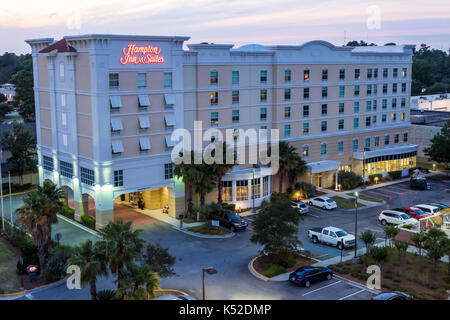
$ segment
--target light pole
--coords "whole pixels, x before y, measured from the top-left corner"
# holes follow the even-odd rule
[[[252,196],[253,204],[253,208],[252,212],[255,213],[256,213],[255,202],[255,186],[256,188],[255,179],[255,169],[260,167],[259,166],[258,164],[253,164],[253,172],[252,189]]]
[[[202,300],[205,300],[205,273],[212,275],[217,273],[217,270],[212,267],[207,267],[209,268],[203,268],[202,271]]]
[[[357,232],[357,213],[358,199],[359,193],[357,192],[353,193],[355,194],[355,241],[354,258],[356,261],[357,255],[357,241],[358,237]]]
[[[11,224],[13,228],[14,226],[13,214],[12,209],[12,200],[11,183],[10,173],[8,170],[8,176],[9,192],[9,196],[10,210],[10,214]]]

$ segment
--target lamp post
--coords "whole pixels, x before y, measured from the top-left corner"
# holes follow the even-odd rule
[[[202,300],[205,300],[205,273],[212,275],[217,273],[217,270],[212,267],[207,267],[209,268],[203,268],[202,271]]]
[[[255,179],[255,169],[260,167],[259,166],[258,164],[253,164],[253,173],[252,188],[252,197],[253,209],[253,213],[256,213],[255,202],[255,186],[256,188]]]
[[[357,211],[358,199],[359,193],[357,192],[353,193],[355,194],[355,241],[354,258],[356,262],[357,254],[357,241],[358,237],[357,232]]]

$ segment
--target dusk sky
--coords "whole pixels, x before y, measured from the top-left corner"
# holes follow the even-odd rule
[[[203,42],[228,43],[239,45],[251,43],[270,44],[299,44],[315,39],[325,40],[337,45],[344,45],[344,32],[347,40],[364,40],[382,45],[388,42],[415,44],[425,43],[439,49],[446,50],[450,49],[450,0],[297,0],[178,0],[156,1],[134,0],[79,0],[70,2],[50,0],[22,0],[10,1],[0,0],[0,53],[6,52],[26,53],[31,51],[24,39],[52,37],[58,39],[65,35],[91,34],[92,33],[191,36],[189,43]]]

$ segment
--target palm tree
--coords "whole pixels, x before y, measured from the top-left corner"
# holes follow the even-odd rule
[[[424,247],[424,243],[426,239],[426,233],[422,231],[418,233],[414,233],[411,237],[410,240],[414,242],[415,245],[419,251],[419,256],[422,256],[422,250]]]
[[[106,276],[108,273],[107,265],[106,261],[107,257],[106,258],[103,251],[99,244],[93,244],[91,240],[88,240],[77,247],[74,248],[74,253],[71,258],[70,257],[66,265],[76,265],[80,267],[81,271],[81,280],[82,284],[89,283],[90,287],[91,300],[96,300],[97,296],[96,280],[98,276]]]
[[[117,223],[110,222],[103,228],[99,231],[102,237],[102,241],[98,244],[105,255],[109,266],[112,273],[117,274],[118,285],[118,289],[120,289],[122,279],[125,267],[129,267],[135,259],[140,259],[142,250],[145,242],[140,236],[142,230],[132,230],[131,227],[132,222],[123,223],[120,219]]]
[[[292,162],[292,166],[288,171],[288,178],[291,185],[295,183],[297,179],[305,173],[307,169],[306,163],[301,157],[296,154],[295,154]]]
[[[445,232],[441,230],[436,228],[431,228],[426,234],[426,239],[424,243],[428,258],[433,261],[433,268],[436,269],[438,261],[443,257],[447,250],[448,240]]]
[[[366,247],[366,252],[368,249],[368,247],[374,244],[376,240],[376,235],[370,230],[365,230],[360,236],[360,238],[364,243]]]
[[[46,250],[48,246],[49,236],[50,232],[49,227],[48,218],[45,213],[48,205],[47,199],[43,194],[34,190],[28,193],[27,197],[23,199],[23,204],[20,208],[16,209],[16,213],[19,215],[18,222],[23,225],[33,238],[33,242],[37,249],[39,262],[41,268],[45,267],[46,257]]]
[[[124,271],[123,277],[120,281],[120,289],[118,289],[117,294],[122,297],[126,300],[149,300],[154,297],[154,290],[158,288],[159,284],[160,276],[156,272],[152,271],[149,265],[145,264],[138,265],[132,264]]]
[[[399,230],[396,226],[387,226],[382,230],[384,230],[386,238],[387,239],[389,239],[389,246],[393,245],[392,244],[392,239],[398,234]]]
[[[282,192],[283,188],[283,181],[286,176],[288,177],[291,183],[294,183],[296,179],[303,174],[306,170],[306,164],[301,158],[296,151],[296,148],[290,145],[286,142],[281,141],[279,144],[279,192]]]
[[[195,165],[199,173],[200,177],[196,182],[195,187],[195,191],[199,194],[200,198],[200,205],[205,206],[205,198],[206,194],[212,191],[216,186],[217,181],[213,170],[211,170],[211,165],[205,164],[204,163],[200,165]]]
[[[217,142],[216,148],[218,147],[222,147],[223,155],[222,163],[216,163],[212,164],[212,170],[214,173],[217,179],[218,199],[218,203],[222,203],[222,177],[233,168],[234,164],[235,163],[227,163],[227,154],[229,153],[233,153],[233,149],[229,147],[226,143],[226,142],[221,143],[222,142]],[[222,146],[218,145],[220,143]]]

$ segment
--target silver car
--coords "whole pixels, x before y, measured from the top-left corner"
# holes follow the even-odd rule
[[[291,207],[295,208],[299,210],[300,214],[305,214],[309,213],[309,208],[305,203],[301,202],[297,202],[291,201]]]

